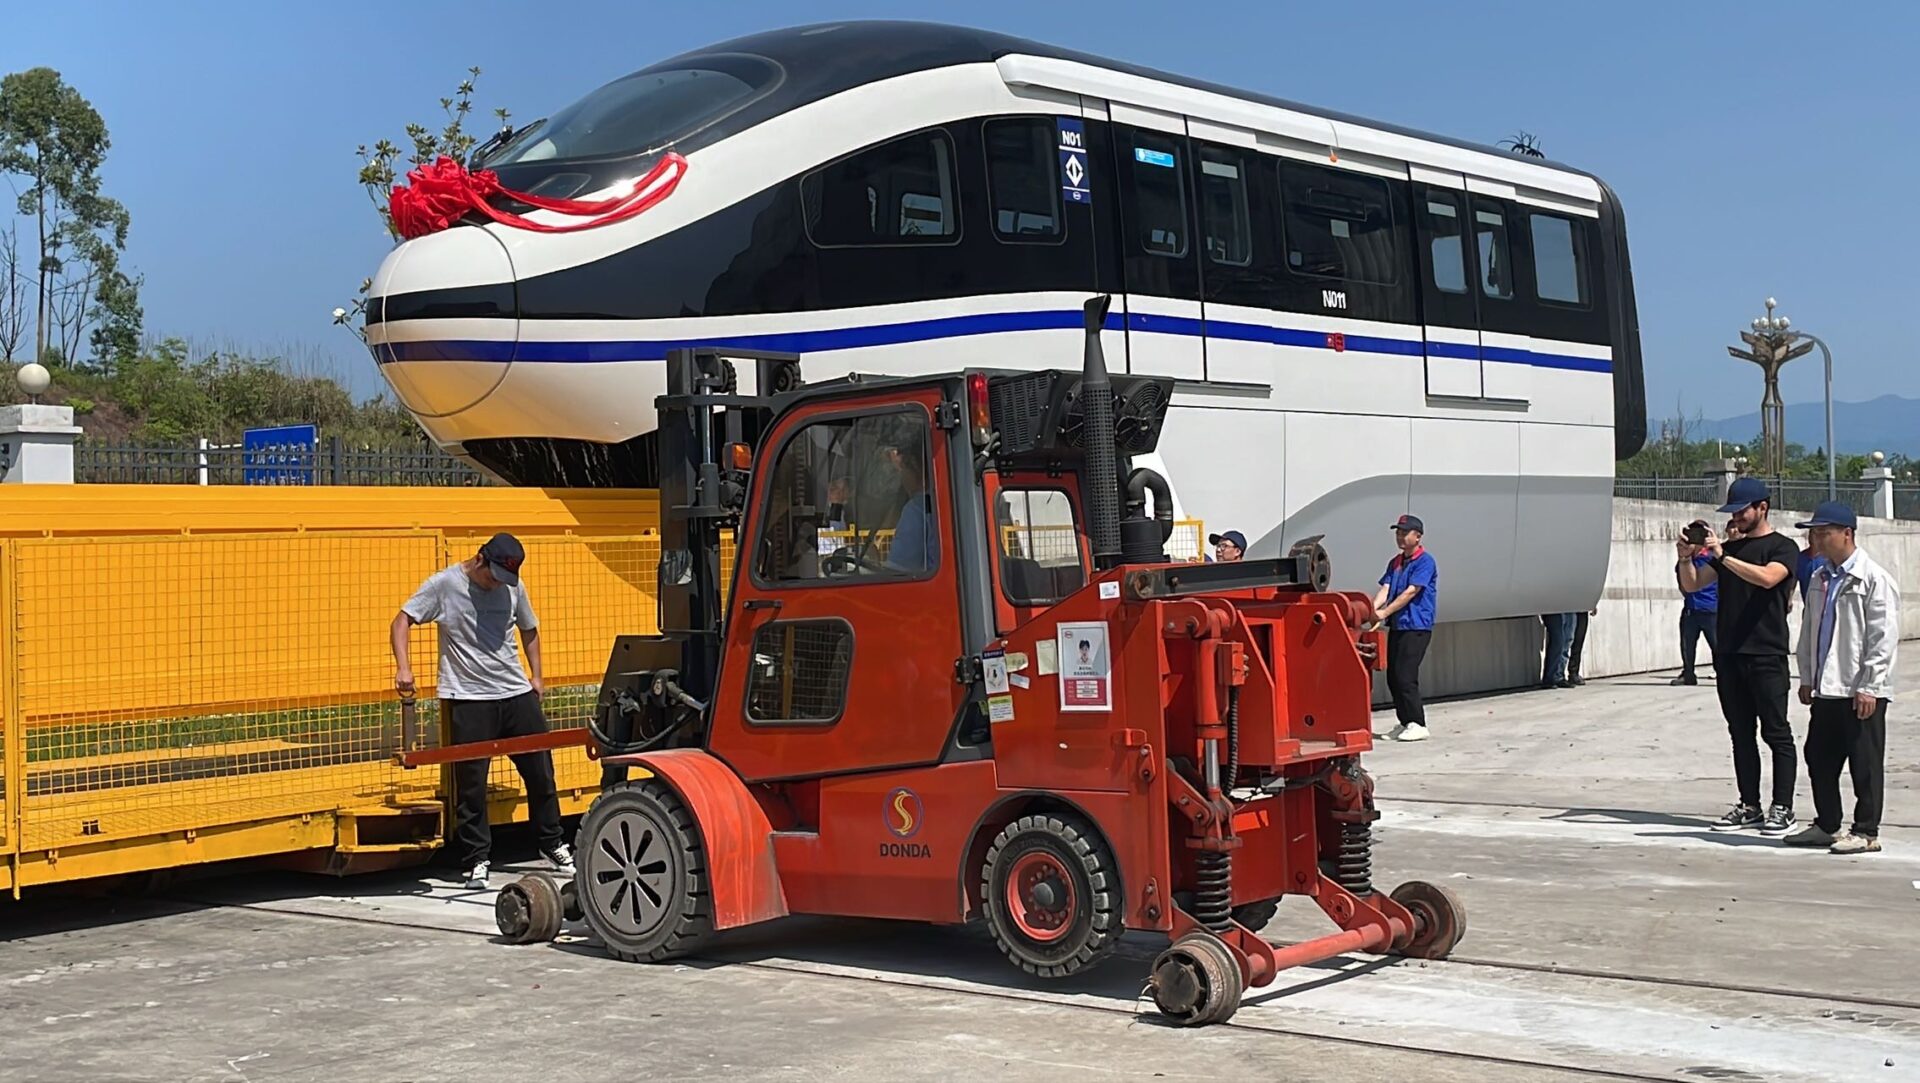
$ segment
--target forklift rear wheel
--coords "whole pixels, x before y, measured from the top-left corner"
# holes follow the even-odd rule
[[[1422,881],[1411,881],[1401,885],[1391,893],[1391,898],[1411,912],[1415,920],[1414,935],[1407,944],[1397,949],[1395,953],[1409,957],[1427,959],[1442,959],[1447,957],[1464,935],[1466,928],[1466,912],[1463,904],[1456,894],[1447,888]]]
[[[497,895],[495,907],[496,925],[502,935],[511,943],[522,944],[549,941],[559,934],[564,908],[560,889],[554,880],[545,873],[532,873],[508,885]]]
[[[1237,1011],[1244,988],[1243,978],[1238,960],[1222,941],[1208,933],[1196,932],[1180,938],[1155,960],[1150,985],[1156,1007],[1177,1025],[1194,1026],[1227,1021]]]
[[[1100,961],[1112,950],[1122,930],[1116,865],[1110,849],[1090,824],[1075,815],[1035,815],[1020,818],[1001,830],[990,846],[983,869],[982,888],[989,930],[1004,954],[1021,969],[1041,977],[1056,978],[1074,974]]]
[[[1233,920],[1250,931],[1258,934],[1276,915],[1281,899],[1276,898],[1257,902],[1243,904],[1232,909]]]
[[[703,845],[692,813],[672,789],[655,778],[621,784],[597,797],[579,828],[575,882],[585,922],[614,957],[629,961],[659,962],[696,952],[712,932],[711,900]]]

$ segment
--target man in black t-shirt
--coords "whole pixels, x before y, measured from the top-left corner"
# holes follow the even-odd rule
[[[1713,826],[1715,830],[1736,830],[1758,826],[1764,835],[1785,835],[1795,824],[1793,805],[1797,763],[1794,739],[1787,713],[1790,685],[1787,615],[1799,548],[1773,529],[1769,521],[1770,492],[1760,479],[1741,478],[1729,488],[1729,503],[1719,510],[1733,516],[1728,525],[1738,538],[1723,543],[1709,527],[1703,544],[1689,543],[1683,534],[1677,543],[1679,580],[1684,591],[1718,584],[1716,671],[1718,695],[1731,737],[1740,802]],[[1755,731],[1757,721],[1759,736],[1770,748],[1773,770],[1771,804],[1763,813],[1759,798],[1761,762]],[[1708,562],[1696,565],[1695,555],[1707,555]]]

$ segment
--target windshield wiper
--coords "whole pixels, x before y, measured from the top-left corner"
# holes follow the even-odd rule
[[[513,141],[537,125],[543,123],[546,118],[539,118],[516,129],[505,126],[478,146],[470,153],[468,163],[470,169],[480,166],[488,153]]]

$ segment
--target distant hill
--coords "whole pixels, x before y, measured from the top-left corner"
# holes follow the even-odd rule
[[[1836,449],[1840,454],[1862,454],[1877,450],[1920,457],[1920,400],[1889,394],[1861,403],[1834,402],[1834,425]],[[1825,410],[1823,400],[1809,403],[1788,404],[1784,409],[1787,440],[1809,449],[1823,447],[1825,440]],[[1744,444],[1752,441],[1761,430],[1758,411],[1735,417],[1704,422],[1697,438],[1722,440]]]

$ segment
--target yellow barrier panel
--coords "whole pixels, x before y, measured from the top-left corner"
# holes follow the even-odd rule
[[[652,492],[415,489],[94,487],[7,487],[0,498],[0,643],[0,888],[366,841],[347,826],[355,815],[435,805],[444,792],[440,770],[407,771],[391,765],[401,737],[387,629],[399,606],[428,575],[473,553],[497,529],[519,534],[530,552],[523,576],[540,621],[548,716],[556,729],[585,724],[614,636],[655,631],[656,499]],[[555,753],[564,811],[579,812],[597,788],[598,772],[579,748]],[[421,730],[436,735],[434,629],[415,630],[413,667],[422,682]],[[490,774],[490,798],[497,820],[525,815],[518,777],[503,759]]]

